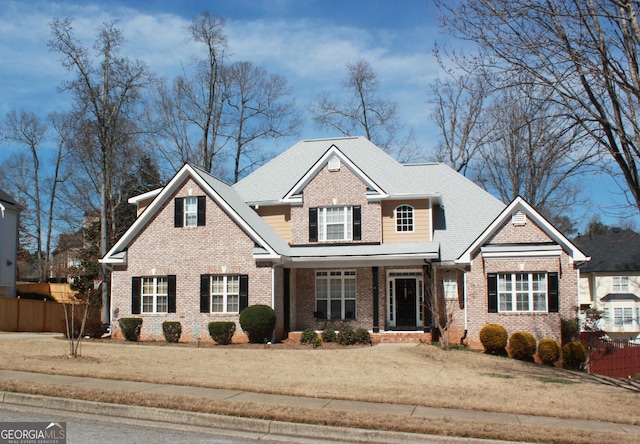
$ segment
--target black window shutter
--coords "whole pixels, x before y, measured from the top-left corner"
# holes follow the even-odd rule
[[[210,296],[210,275],[200,275],[200,313],[208,313],[211,311]]]
[[[318,240],[317,212],[318,208],[309,208],[309,242],[317,242]]]
[[[354,206],[352,210],[353,227],[352,228],[353,240],[361,240],[361,206]]]
[[[174,227],[181,227],[183,226],[184,214],[184,207],[183,198],[175,198],[174,203],[175,201],[174,222]]]
[[[141,277],[132,277],[132,288],[131,311],[132,314],[140,314],[141,310]]]
[[[558,274],[557,272],[553,272],[548,274],[548,294],[549,302],[548,308],[551,313],[559,313],[559,295]]]
[[[197,226],[205,226],[206,204],[206,196],[198,196],[197,201]]]
[[[241,312],[248,307],[248,275],[240,275],[239,290],[239,312]]]
[[[168,275],[168,313],[176,313],[176,275]]]
[[[498,311],[497,283],[497,273],[488,273],[487,276],[488,300],[488,313],[497,313]]]

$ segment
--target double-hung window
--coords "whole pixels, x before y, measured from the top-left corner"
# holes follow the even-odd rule
[[[356,319],[356,271],[337,271],[316,271],[316,310],[323,317],[330,319]]]
[[[445,299],[458,299],[457,276],[456,272],[449,270],[444,273],[443,280],[443,291]]]
[[[168,279],[165,277],[142,278],[142,313],[166,313],[168,310]]]
[[[361,206],[333,206],[331,207],[317,207],[309,208],[309,242],[345,241],[361,240]]]
[[[204,226],[205,224],[206,208],[206,201],[205,196],[189,196],[187,197],[180,197],[175,199],[174,212],[174,227],[189,227]]]
[[[149,314],[176,313],[176,275],[169,275],[167,276],[132,277],[132,306],[131,310],[132,314]]]
[[[613,292],[616,293],[624,293],[629,292],[629,276],[613,276]]]
[[[499,308],[499,312],[506,312],[515,311],[522,312],[542,312],[547,311],[547,273],[500,273],[497,277],[497,293]]]
[[[219,314],[226,313],[239,313],[248,306],[248,275],[237,275],[230,274],[226,275],[201,275],[200,296],[200,311],[203,313],[215,313]]]
[[[626,325],[633,325],[634,322],[633,317],[633,307],[614,307],[614,319],[615,325],[619,326]]]
[[[224,275],[222,276],[211,276],[211,313],[239,313],[239,276],[235,275]]]
[[[414,207],[407,205],[402,205],[395,208],[396,230],[398,232],[414,232]]]

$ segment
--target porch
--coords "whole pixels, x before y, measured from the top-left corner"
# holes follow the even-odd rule
[[[385,332],[371,333],[371,337],[373,345],[381,343],[420,343],[431,344],[433,341],[433,336],[431,332],[415,331],[383,331]],[[293,331],[288,333],[287,339],[291,341],[300,341],[301,331]]]

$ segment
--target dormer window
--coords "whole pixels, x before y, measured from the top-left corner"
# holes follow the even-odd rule
[[[395,208],[396,230],[398,232],[414,232],[414,208],[409,205],[402,205]]]

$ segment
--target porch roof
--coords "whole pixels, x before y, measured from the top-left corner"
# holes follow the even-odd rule
[[[288,257],[292,263],[339,263],[344,266],[354,266],[359,262],[383,262],[391,264],[404,261],[422,261],[439,259],[440,246],[438,242],[422,242],[418,243],[402,243],[374,245],[342,245],[304,246],[291,246]]]

